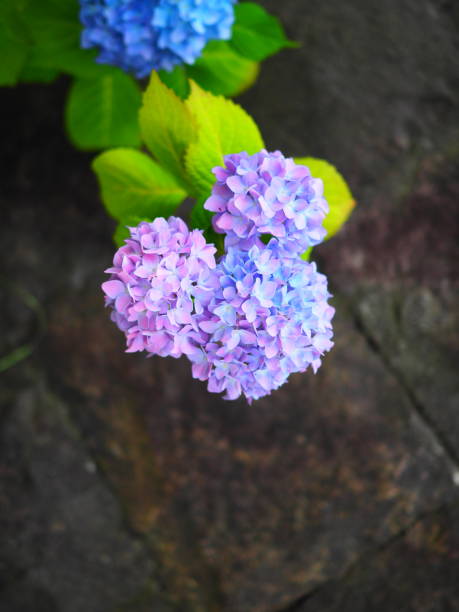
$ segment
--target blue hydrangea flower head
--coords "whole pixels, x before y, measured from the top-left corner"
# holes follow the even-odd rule
[[[200,230],[189,231],[185,223],[180,218],[171,217],[167,220],[157,217],[152,223],[142,222],[136,227],[130,227],[130,237],[115,254],[112,267],[105,271],[112,276],[102,286],[105,296],[106,305],[112,309],[112,319],[126,336],[127,352],[145,351],[150,354],[178,357],[184,354],[192,355],[205,339],[205,335],[197,326],[195,319],[194,293],[198,285],[207,286],[207,276],[216,265],[214,255],[216,250],[213,245],[207,244]],[[201,290],[200,299],[204,296]]]
[[[212,392],[226,392],[225,399],[235,399],[243,393],[249,401],[265,396],[285,383],[291,373],[304,371],[310,366],[314,372],[320,367],[322,355],[333,346],[331,321],[335,311],[328,303],[327,278],[317,271],[315,263],[305,262],[299,258],[287,257],[275,243],[266,247],[254,245],[248,252],[230,247],[215,269],[197,289],[195,300],[203,314],[197,315],[198,328],[207,335],[200,351],[195,351],[189,357],[192,362],[193,377],[208,381],[208,390]]]
[[[213,218],[213,226],[217,232],[226,234],[225,246],[248,250],[255,244],[261,245],[261,234],[271,235],[276,243],[293,256],[298,255],[321,242],[326,233],[322,225],[324,218],[328,211],[328,205],[323,196],[323,184],[321,180],[313,177],[307,167],[296,163],[290,158],[286,158],[278,151],[271,153],[264,150],[250,156],[246,152],[224,156],[225,166],[212,169],[217,179],[211,195],[204,205],[206,209],[216,213]]]
[[[147,76],[154,69],[172,70],[174,66],[185,63],[193,64],[200,55],[209,40],[228,40],[231,36],[231,30],[234,20],[234,3],[238,0],[80,0],[80,19],[84,27],[81,42],[83,48],[97,47],[101,52],[96,61],[118,66],[124,70],[133,73],[140,78]]]

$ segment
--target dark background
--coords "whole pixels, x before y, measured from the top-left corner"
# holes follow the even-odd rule
[[[302,41],[301,49],[285,51],[265,63],[258,83],[240,100],[258,121],[269,148],[289,154],[322,156],[337,165],[349,182],[359,205],[343,232],[315,251],[321,270],[329,276],[336,308],[335,346],[317,375],[296,375],[281,390],[249,407],[244,401],[225,402],[192,379],[188,362],[123,354],[123,338],[104,311],[100,285],[114,249],[111,240],[113,225],[102,209],[88,155],[72,149],[63,130],[64,79],[51,86],[24,86],[2,91],[1,238],[1,356],[26,343],[37,344],[31,356],[1,374],[0,406],[0,612],[169,612],[173,611],[296,612],[443,612],[459,610],[459,399],[458,368],[459,3],[445,0],[288,0],[263,3],[283,20],[291,38]]]

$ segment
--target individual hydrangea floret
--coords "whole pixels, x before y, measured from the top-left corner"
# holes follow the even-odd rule
[[[127,352],[146,351],[150,354],[178,357],[184,354],[192,356],[206,336],[197,326],[195,314],[203,312],[194,306],[194,294],[198,285],[208,286],[207,277],[215,267],[215,246],[206,243],[201,230],[190,231],[180,218],[170,217],[168,221],[159,217],[151,223],[142,222],[136,227],[129,228],[130,236],[115,254],[112,267],[105,271],[111,275],[110,280],[102,284],[102,288],[106,296],[106,305],[112,308],[112,319],[125,334],[127,342]],[[201,290],[200,295],[202,301],[205,291]]]
[[[211,40],[228,40],[231,36],[231,30],[234,20],[234,4],[237,0],[80,0],[80,19],[84,27],[81,42],[83,48],[97,47],[101,52],[96,61],[118,66],[124,70],[134,73],[139,78],[145,77],[154,69],[172,70],[174,66],[185,63],[192,65],[201,54],[206,44]]]
[[[329,296],[326,277],[317,272],[316,265],[297,258],[285,257],[274,243],[268,247],[255,245],[248,252],[231,247],[197,292],[195,298],[203,312],[198,318],[199,329],[208,336],[200,351],[196,351],[190,356],[194,377],[208,382],[208,390],[214,392],[226,392],[225,399],[236,399],[242,392],[249,401],[266,395],[286,382],[291,373],[305,371],[310,365],[315,373],[321,363],[321,356],[333,346],[331,321],[335,311],[327,302]]]
[[[329,207],[323,196],[323,184],[321,179],[313,178],[307,166],[297,164],[290,158],[286,158],[278,151],[271,153],[264,150],[251,156],[244,152],[225,156],[225,167],[215,167],[213,171],[217,179],[210,196],[203,206],[208,210],[216,213],[213,218],[213,226],[217,232],[226,234],[225,245],[247,250],[255,244],[262,245],[260,234],[271,235],[287,254],[298,255],[322,241],[326,233],[322,223]]]

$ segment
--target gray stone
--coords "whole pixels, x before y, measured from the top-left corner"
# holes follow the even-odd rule
[[[300,49],[286,50],[269,60],[263,67],[259,83],[242,98],[244,103],[260,123],[269,150],[280,148],[284,153],[322,157],[335,163],[350,182],[357,200],[362,206],[397,207],[400,197],[410,192],[414,174],[421,159],[443,150],[457,150],[459,102],[457,92],[459,21],[456,3],[439,0],[392,0],[381,3],[377,0],[329,1],[266,0],[261,3],[282,19],[291,38],[300,42]]]
[[[5,477],[0,500],[0,515],[2,519],[2,542],[0,560],[2,580],[5,591],[0,596],[0,609],[10,612],[67,610],[71,612],[97,612],[111,610],[129,600],[148,582],[153,580],[153,565],[144,544],[131,534],[124,526],[119,504],[82,443],[78,432],[69,419],[66,406],[46,387],[45,377],[20,365],[15,373],[16,394],[13,401],[2,401],[1,410],[5,420],[1,437],[0,470]]]
[[[459,292],[434,292],[426,287],[403,292],[386,290],[375,287],[367,287],[356,302],[356,307],[367,334],[377,345],[384,358],[410,392],[420,413],[433,425],[448,448],[458,467],[456,478],[459,485],[459,379],[458,374],[459,352]]]
[[[459,607],[459,584],[457,578],[459,574],[459,513],[457,505],[443,507],[435,512],[421,518],[399,536],[371,554],[366,555],[347,572],[342,580],[329,582],[290,609],[293,612],[368,612],[384,612],[395,610],[403,612],[455,612]]]
[[[123,501],[134,530],[151,535],[154,550],[176,551],[166,559],[165,579],[172,591],[178,576],[188,576],[188,581],[217,580],[215,587],[221,595],[207,602],[214,609],[240,610],[276,610],[344,570],[359,555],[404,529],[414,517],[457,495],[448,458],[432,441],[431,435],[414,416],[408,395],[354,328],[341,303],[336,323],[337,344],[317,375],[297,375],[281,390],[249,408],[243,401],[228,403],[206,392],[202,384],[191,379],[187,360],[144,359],[138,355],[121,356],[121,336],[91,300],[70,323],[68,302],[64,300],[52,318],[57,324],[51,328],[55,354],[69,354],[65,369],[59,371],[63,381],[83,399],[75,415],[86,405],[93,447],[104,463],[108,478]],[[194,609],[202,609],[202,595],[181,579],[179,584]],[[85,341],[84,329],[94,338],[90,345]],[[145,492],[146,479],[152,484]]]
[[[60,126],[66,84],[2,91],[8,118],[2,164],[2,272],[9,280],[1,285],[2,356],[29,342],[33,355],[3,375],[1,395],[0,500],[0,611],[31,612],[272,611],[292,605],[310,610],[415,610],[439,612],[457,601],[455,536],[457,488],[454,483],[458,434],[456,361],[457,213],[458,10],[455,3],[437,0],[327,2],[290,0],[264,3],[284,20],[291,38],[302,41],[300,50],[287,50],[264,64],[258,84],[240,99],[260,123],[268,149],[282,148],[285,154],[322,156],[334,162],[349,181],[359,205],[344,231],[314,252],[337,297],[336,346],[317,375],[298,375],[271,397],[248,406],[243,402],[224,402],[191,378],[188,362],[124,355],[121,336],[107,318],[99,286],[111,258],[113,225],[100,205],[89,156],[72,150]],[[38,311],[17,296],[23,290],[39,301]],[[46,336],[36,345],[43,329],[38,312],[46,319]]]

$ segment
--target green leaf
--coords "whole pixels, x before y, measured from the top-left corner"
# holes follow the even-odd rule
[[[192,228],[202,229],[207,231],[212,229],[212,221],[213,213],[203,208],[203,204],[205,200],[204,200],[197,203],[193,208],[190,214],[190,224]]]
[[[333,165],[326,161],[321,159],[308,157],[294,159],[296,163],[306,165],[310,170],[313,177],[322,179],[324,186],[324,196],[328,203],[330,210],[325,219],[323,224],[327,232],[326,241],[336,234],[348,218],[355,205],[355,201],[347,184],[343,177]]]
[[[202,54],[194,64],[186,68],[187,74],[204,89],[210,91],[215,94],[230,97],[238,95],[251,86],[257,78],[259,71],[258,63],[241,56],[226,41],[211,41],[205,48]]]
[[[195,205],[190,214],[189,223],[190,227],[194,229],[202,229],[207,242],[212,243],[217,247],[219,254],[224,254],[224,238],[222,234],[217,234],[212,227],[212,221],[213,213],[204,209],[203,204],[205,200],[201,200]]]
[[[25,64],[28,53],[28,48],[27,43],[19,38],[3,24],[0,24],[0,86],[6,85],[10,86],[14,85],[18,82],[22,69]]]
[[[55,80],[58,76],[58,72],[55,70],[37,66],[32,63],[27,62],[20,75],[20,81],[26,83],[50,83]]]
[[[258,128],[253,119],[238,105],[231,101],[220,96],[215,96],[203,90],[191,80],[191,95],[185,102],[187,107],[195,118],[198,126],[198,140],[189,146],[186,156],[186,169],[194,197],[207,198],[216,179],[212,172],[212,168],[223,164],[223,157],[228,154],[245,151],[250,154],[254,154],[263,148],[264,144]]]
[[[0,85],[15,85],[19,79],[30,49],[30,40],[27,29],[22,18],[22,14],[25,9],[24,3],[19,0],[15,3],[2,1],[5,3],[0,6]]]
[[[56,51],[48,46],[43,46],[37,45],[32,48],[29,61],[27,65],[35,69],[61,72],[69,74],[76,77],[90,79],[104,76],[109,73],[113,73],[116,69],[107,65],[95,63],[98,52],[94,49],[88,50],[82,49],[77,46]]]
[[[196,128],[194,119],[182,100],[162,82],[156,72],[152,72],[149,85],[143,96],[143,103],[140,112],[140,126],[142,138],[153,155],[159,161],[170,171],[183,180],[184,174],[184,156],[188,145],[196,139]]]
[[[19,285],[17,285],[0,276],[0,281],[2,288],[8,290],[8,295],[15,296],[18,304],[21,303],[32,311],[36,319],[34,338],[21,345],[17,346],[5,355],[0,355],[0,373],[1,373],[11,368],[32,354],[46,331],[47,324],[45,311],[40,303],[34,295]]]
[[[130,233],[128,227],[134,227],[138,225],[141,221],[146,221],[151,222],[155,217],[137,216],[133,216],[125,219],[118,224],[113,235],[113,239],[116,245],[120,247],[124,245],[126,239],[130,237]]]
[[[141,98],[137,83],[130,77],[119,70],[113,69],[102,77],[93,79],[77,79],[72,86],[67,103],[66,114],[67,128],[71,139],[76,146],[82,149],[100,149],[118,146],[131,146],[136,147],[140,145],[140,136],[138,122],[138,110],[140,106]]]
[[[113,239],[117,247],[123,246],[125,241],[130,235],[128,228],[129,223],[124,223],[118,223],[118,224],[113,235]],[[132,224],[136,226],[136,223]]]
[[[104,75],[107,67],[96,63],[95,59],[99,52],[93,49],[89,50],[81,48],[80,41],[82,26],[79,20],[79,5],[77,0],[35,0],[24,14],[33,42],[30,59],[28,63],[35,72],[42,70],[65,72],[79,77],[90,78]]]
[[[230,43],[238,53],[248,58],[256,61],[260,61],[286,47],[297,46],[286,38],[284,31],[278,19],[265,11],[260,5],[250,2],[241,2],[235,6],[235,23],[233,27],[232,36]]]
[[[1,0],[0,13],[0,51],[4,60],[0,64],[0,76],[7,71],[11,80],[50,82],[59,71],[87,78],[105,74],[106,67],[95,62],[98,51],[80,49],[80,39],[82,27],[78,17],[79,5],[77,0]],[[7,82],[4,77],[1,82]]]
[[[102,199],[107,210],[112,217],[125,224],[132,223],[133,218],[144,218],[153,219],[158,216],[170,216],[187,195],[184,189],[179,185],[173,176],[147,155],[133,149],[114,149],[101,154],[93,161],[93,169],[97,175],[100,184]]]
[[[31,2],[23,14],[24,20],[29,30],[34,45],[44,54],[57,56],[71,49],[78,49],[81,29],[81,25],[78,16],[78,2],[74,0],[41,0],[37,2],[36,0]]]
[[[168,88],[173,90],[179,98],[184,99],[188,96],[190,91],[189,84],[185,67],[180,65],[175,67],[172,71],[160,70],[158,71],[158,75],[161,80]]]
[[[38,2],[35,0],[20,0],[26,7],[26,13],[25,17],[33,23],[37,23],[36,19],[44,22],[56,20],[64,21],[68,23],[73,22],[79,23],[79,0],[41,0]]]

